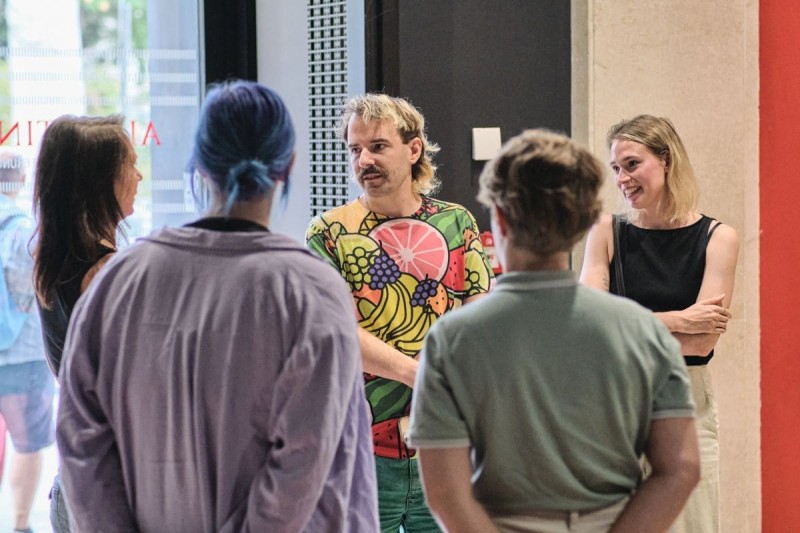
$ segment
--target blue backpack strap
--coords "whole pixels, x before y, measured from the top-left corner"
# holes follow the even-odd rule
[[[10,225],[15,219],[20,219],[26,216],[22,213],[13,213],[5,218],[1,224],[0,222],[0,232],[6,229],[6,227]]]
[[[1,257],[0,257],[0,350],[6,350],[10,348],[15,344],[28,317],[28,313],[20,310],[14,301],[9,292]],[[13,220],[23,218],[25,215],[21,213],[16,213],[6,217],[0,224],[0,233],[10,225]]]

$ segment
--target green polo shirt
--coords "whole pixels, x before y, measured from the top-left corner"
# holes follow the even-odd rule
[[[514,272],[501,276],[494,291],[480,300],[442,318],[429,330],[414,391],[410,444],[416,448],[471,447],[474,495],[491,514],[513,514],[539,510],[589,510],[613,504],[636,489],[641,480],[640,460],[653,419],[694,416],[688,377],[679,344],[653,313],[632,301],[577,284],[574,273],[564,272]]]

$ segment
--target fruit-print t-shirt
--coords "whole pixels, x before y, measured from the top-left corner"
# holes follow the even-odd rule
[[[334,266],[346,280],[353,294],[359,326],[409,357],[415,357],[421,349],[424,337],[431,325],[443,314],[462,305],[465,298],[488,292],[494,281],[493,271],[481,245],[477,225],[471,213],[461,206],[423,196],[420,209],[409,217],[390,218],[368,211],[357,199],[312,219],[306,234],[306,245]],[[399,382],[365,373],[365,388],[373,419],[372,426],[375,455],[394,459],[412,457],[416,451],[407,448],[400,437],[399,420],[410,412],[411,389]]]

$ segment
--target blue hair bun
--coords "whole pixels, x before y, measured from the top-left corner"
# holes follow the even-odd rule
[[[269,175],[269,168],[259,160],[253,159],[242,161],[230,168],[226,177],[226,188],[230,199],[234,201],[251,199],[258,194],[263,194],[274,188],[274,181]]]
[[[235,202],[252,200],[260,195],[271,193],[277,181],[282,179],[288,186],[288,173],[294,150],[295,134],[288,111],[280,97],[267,87],[251,81],[237,80],[219,84],[209,91],[201,111],[192,157],[192,165],[203,169],[221,192],[227,195],[225,210],[226,215]],[[289,187],[284,187],[284,199]]]

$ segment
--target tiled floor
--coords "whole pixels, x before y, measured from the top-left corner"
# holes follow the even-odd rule
[[[42,473],[34,502],[30,520],[30,527],[37,533],[51,533],[49,518],[49,505],[48,494],[54,477],[58,467],[58,458],[56,446],[52,445],[44,450]],[[4,474],[4,478],[0,484],[0,533],[10,533],[14,528],[13,515],[13,501],[8,479],[11,463],[14,453],[10,438],[7,437],[6,446],[6,454]]]

